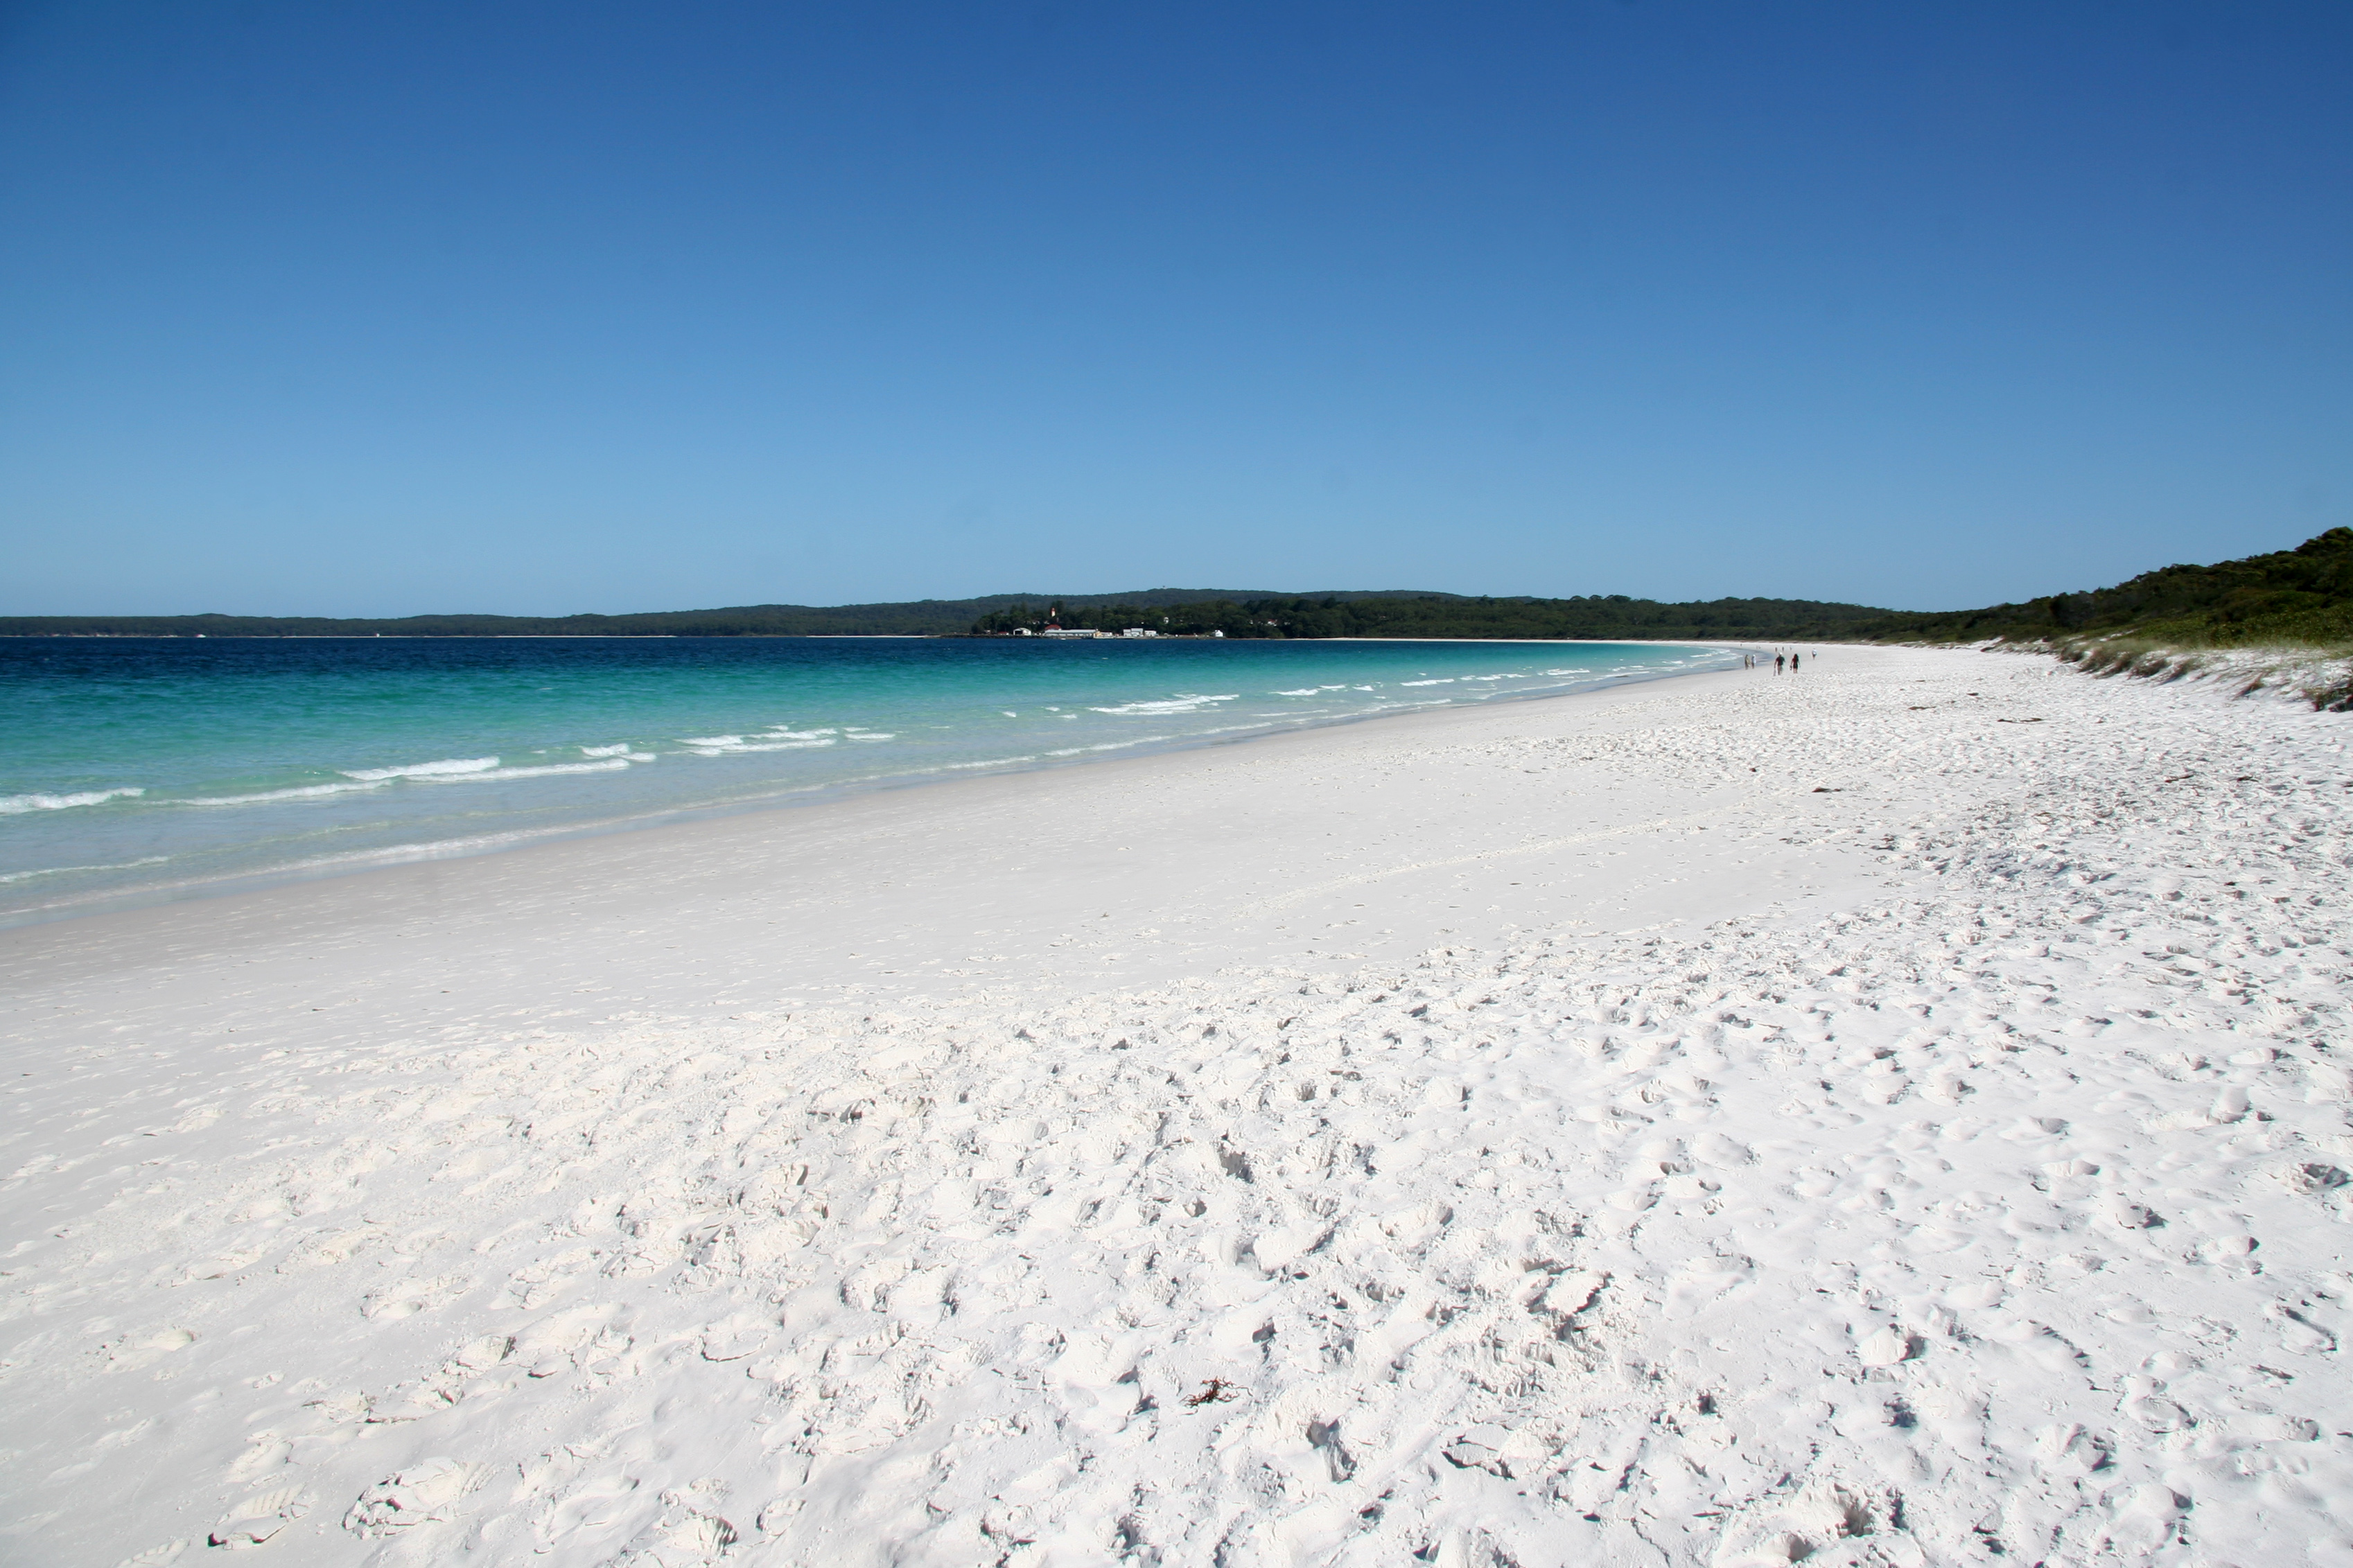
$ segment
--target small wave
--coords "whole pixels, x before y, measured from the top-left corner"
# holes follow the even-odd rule
[[[166,863],[171,857],[153,856],[129,862],[37,868],[0,875],[0,885],[47,875],[132,868]]]
[[[1045,755],[1059,757],[1079,755],[1124,749],[1173,740],[1171,736],[1148,736],[1112,742],[1107,742],[1086,746],[1061,749],[1050,752]]]
[[[1271,694],[1290,697],[1305,697],[1318,695],[1323,688],[1306,688],[1288,690],[1277,690]]]
[[[380,788],[395,781],[389,778],[356,782],[301,786],[221,797],[184,797],[172,800],[165,804],[204,805],[229,805],[330,795]]]
[[[1180,694],[1177,698],[1157,701],[1141,701],[1112,707],[1094,707],[1092,711],[1114,716],[1137,716],[1186,714],[1199,711],[1206,704],[1235,700],[1240,694],[1208,695]]]
[[[1038,757],[1034,755],[958,763],[943,764],[943,770],[965,770],[1009,765],[1038,761]]]
[[[753,741],[726,745],[698,745],[693,747],[693,754],[704,757],[714,757],[828,747],[838,743],[832,737],[821,739],[765,742]]]
[[[846,732],[846,738],[853,742],[887,742],[896,738],[895,732],[872,732],[852,730]]]
[[[384,781],[409,777],[432,777],[474,773],[496,768],[500,760],[493,756],[470,759],[450,759],[420,763],[360,770],[339,770],[347,778],[364,781]]]
[[[637,751],[631,742],[610,745],[577,748],[584,756],[594,758],[621,757],[630,762],[649,762],[657,760],[656,753]]]
[[[1428,687],[1455,683],[1453,677],[1403,682],[1399,684],[1408,688]]]
[[[477,773],[457,773],[428,777],[426,782],[443,783],[491,782],[545,776],[602,773],[626,769],[631,765],[627,758],[616,757],[594,762],[500,768]]]
[[[712,756],[742,752],[757,752],[831,745],[836,743],[837,731],[829,728],[801,731],[780,726],[755,733],[681,738],[679,743],[694,749],[697,755]]]
[[[12,815],[41,810],[57,810],[100,804],[114,799],[139,797],[146,793],[142,787],[122,787],[112,789],[58,795],[34,794],[0,797],[0,815]]]

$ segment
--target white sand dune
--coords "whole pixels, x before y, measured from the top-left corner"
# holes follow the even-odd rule
[[[2099,680],[2024,656],[1830,648],[1796,679],[1749,673],[1408,720],[424,866],[11,932],[0,1346],[0,1558],[103,1567],[255,1546],[291,1563],[2353,1563],[2353,1390],[2344,1371],[2353,1068],[2347,1027],[2347,721],[2189,685]]]

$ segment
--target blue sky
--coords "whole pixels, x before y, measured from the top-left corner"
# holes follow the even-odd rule
[[[0,17],[0,612],[549,613],[1184,585],[1820,597],[1917,608],[1974,605],[2287,545],[2353,517],[2353,7],[2335,5],[1219,5],[331,4],[18,3]]]

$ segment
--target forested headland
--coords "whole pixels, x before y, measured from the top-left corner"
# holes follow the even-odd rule
[[[2176,564],[2142,574],[2116,585],[1962,612],[1891,615],[1883,623],[1865,624],[1858,632],[1873,640],[1936,642],[2050,641],[2130,638],[2184,648],[2282,645],[2327,647],[2353,644],[2353,529],[2337,526],[2287,550],[2203,565]]]

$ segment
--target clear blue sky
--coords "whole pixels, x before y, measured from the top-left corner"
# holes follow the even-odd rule
[[[2353,5],[2202,4],[905,5],[16,1],[0,26],[0,613],[625,610],[1176,585],[1821,597],[1921,608],[1966,606],[2288,545],[2353,515]]]

